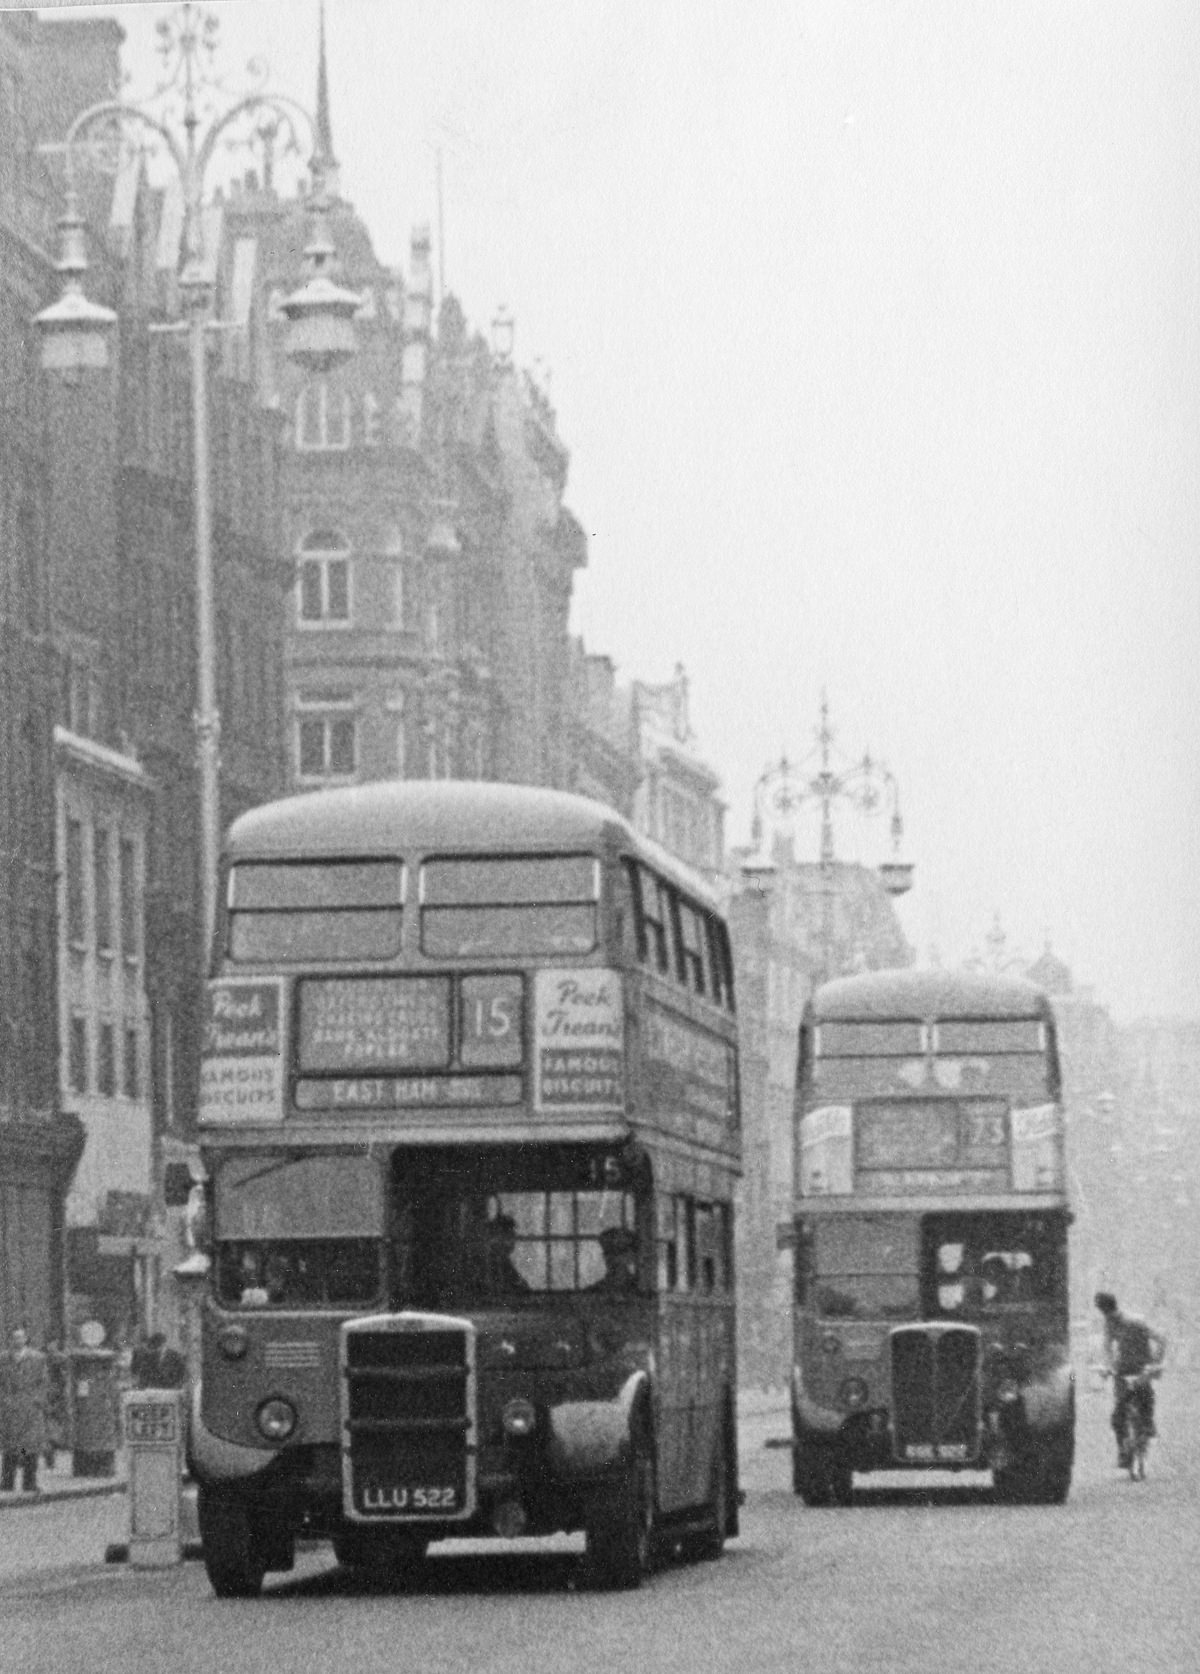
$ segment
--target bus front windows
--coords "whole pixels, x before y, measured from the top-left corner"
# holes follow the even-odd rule
[[[392,1267],[394,1305],[455,1309],[498,1304],[514,1298],[617,1289],[622,1278],[640,1290],[644,1280],[638,1197],[623,1165],[614,1154],[601,1157],[564,1148],[523,1150],[519,1155],[451,1157],[397,1159]],[[616,1232],[623,1234],[621,1260],[616,1258]]]
[[[883,1215],[872,1217],[848,1217],[812,1223],[802,1229],[800,1243],[805,1293],[817,1316],[827,1319],[913,1319],[920,1313],[920,1290],[915,1229],[904,1217]]]
[[[215,1280],[217,1299],[226,1307],[275,1307],[289,1309],[334,1306],[361,1308],[378,1300],[380,1291],[379,1246],[373,1239],[225,1240],[217,1245]]]
[[[364,1154],[309,1153],[289,1154],[247,1153],[225,1157],[214,1176],[216,1245],[213,1279],[217,1301],[228,1307],[365,1307],[380,1299],[382,1204],[379,1174],[374,1162]]]
[[[924,1234],[932,1313],[950,1317],[1002,1314],[1010,1307],[1046,1301],[1055,1289],[1055,1237],[1048,1223],[1037,1217],[998,1213],[967,1217],[928,1217]]]

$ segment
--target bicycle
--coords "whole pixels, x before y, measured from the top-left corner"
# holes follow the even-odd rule
[[[1150,1389],[1152,1381],[1158,1374],[1159,1368],[1151,1366],[1137,1373],[1125,1374],[1106,1372],[1117,1382],[1122,1393],[1122,1425],[1118,1440],[1120,1465],[1128,1470],[1131,1481],[1145,1481],[1146,1461],[1153,1432],[1151,1419],[1144,1393]]]

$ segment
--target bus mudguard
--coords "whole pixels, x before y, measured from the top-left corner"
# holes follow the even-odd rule
[[[794,1366],[792,1379],[794,1412],[801,1427],[808,1431],[832,1435],[839,1431],[843,1422],[844,1414],[835,1409],[829,1408],[817,1402],[805,1390],[800,1366]]]
[[[188,1470],[200,1483],[213,1484],[250,1478],[266,1470],[278,1457],[278,1448],[253,1448],[221,1438],[208,1429],[201,1418],[201,1391],[198,1383],[193,1390],[187,1449]]]
[[[1073,1401],[1073,1376],[1070,1366],[1064,1363],[1047,1369],[1024,1385],[1022,1394],[1025,1417],[1030,1430],[1040,1433],[1058,1430],[1070,1421]]]
[[[642,1401],[649,1402],[650,1386],[648,1374],[640,1369],[628,1378],[616,1396],[609,1400],[567,1401],[551,1406],[548,1412],[549,1439],[548,1456],[556,1475],[562,1480],[582,1480],[605,1476],[626,1458],[635,1423],[635,1410]]]

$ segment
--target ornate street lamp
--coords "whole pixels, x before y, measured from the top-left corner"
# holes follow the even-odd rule
[[[792,763],[785,756],[765,770],[755,785],[752,841],[756,851],[763,848],[767,824],[787,823],[803,806],[820,806],[820,865],[826,869],[834,864],[833,808],[841,801],[867,817],[877,812],[886,802],[891,808],[890,826],[893,854],[877,868],[886,891],[895,897],[906,893],[912,884],[914,865],[899,858],[903,830],[897,781],[886,765],[866,753],[858,761],[836,768],[831,750],[834,736],[830,723],[827,696],[822,692],[817,748],[799,763]]]
[[[58,270],[65,277],[62,296],[34,318],[42,333],[42,365],[74,379],[85,369],[108,365],[107,335],[117,316],[84,297],[81,280],[87,266],[75,184],[79,156],[93,137],[106,147],[136,129],[156,138],[167,152],[183,194],[183,259],[179,279],[191,370],[194,516],[197,619],[197,734],[200,795],[202,931],[206,956],[213,933],[220,830],[219,781],[219,719],[216,690],[206,332],[219,324],[210,318],[214,287],[205,260],[203,237],[205,183],[219,140],[250,114],[267,110],[283,121],[295,139],[294,115],[301,117],[311,137],[313,231],[306,252],[308,279],[283,305],[291,324],[285,351],[308,371],[325,373],[354,353],[353,316],[361,299],[335,282],[332,271],[333,248],[325,228],[324,157],[318,126],[304,108],[284,95],[254,92],[239,98],[200,135],[199,91],[208,81],[201,62],[215,50],[216,18],[188,0],[158,26],[161,53],[168,72],[157,92],[178,89],[182,96],[182,140],[151,109],[119,99],[97,102],[74,118],[63,145],[67,197]]]

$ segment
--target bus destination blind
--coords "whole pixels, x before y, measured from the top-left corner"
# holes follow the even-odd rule
[[[379,978],[307,979],[300,986],[298,1029],[299,1068],[304,1072],[440,1069],[448,1067],[450,1054],[450,984],[446,978],[389,977]]]

